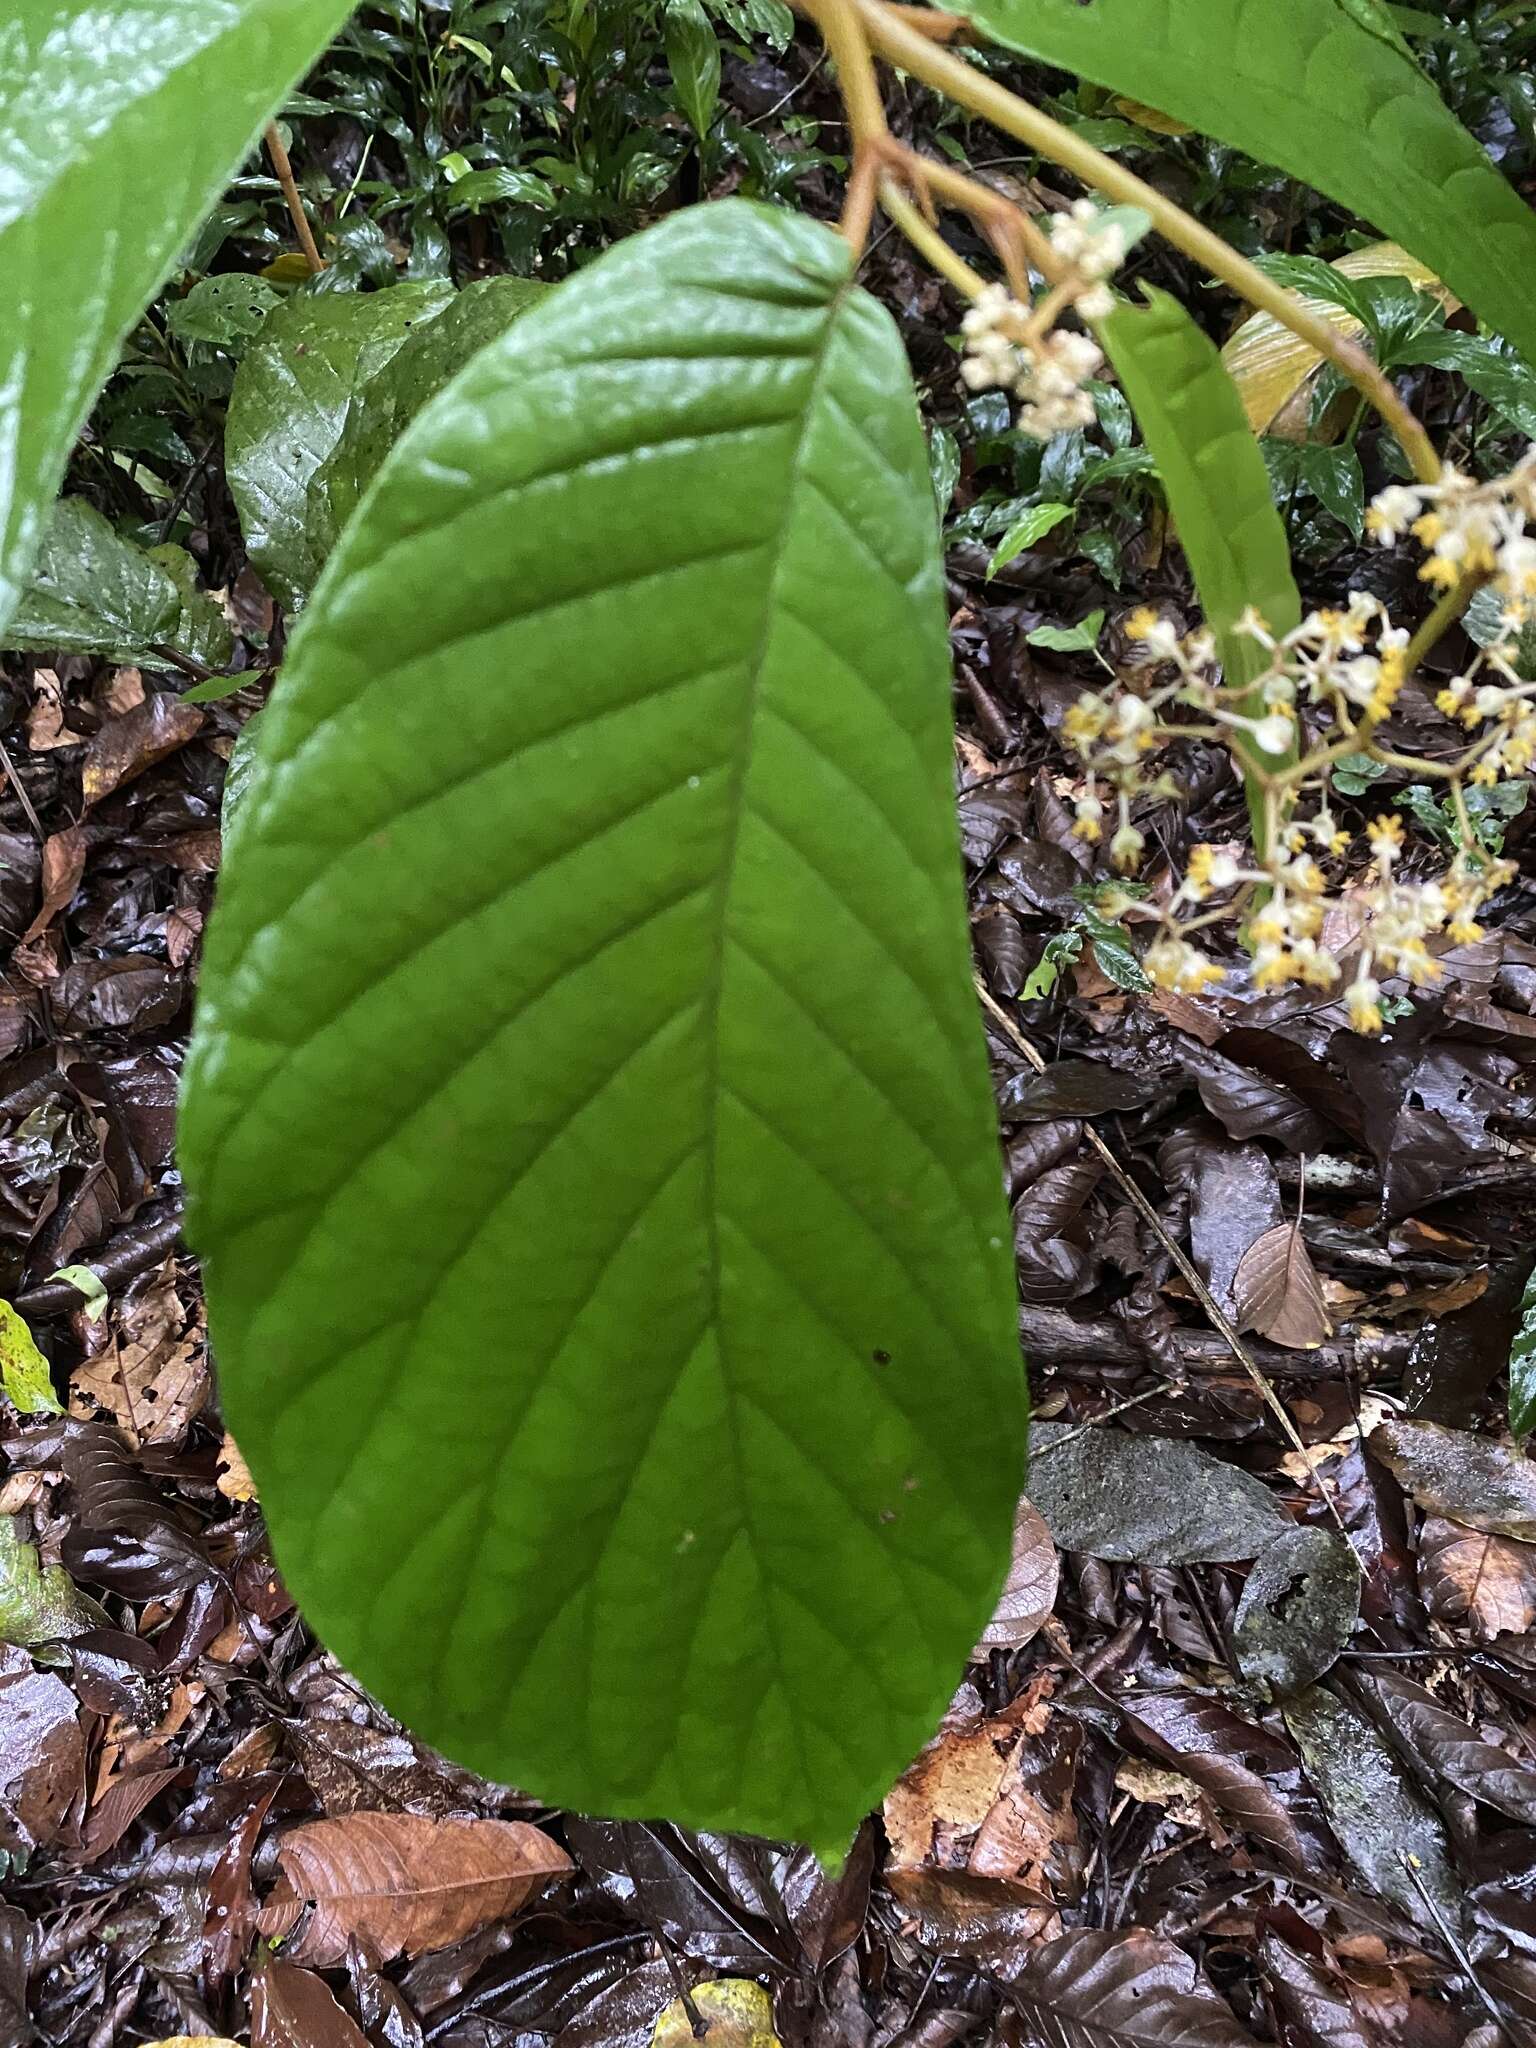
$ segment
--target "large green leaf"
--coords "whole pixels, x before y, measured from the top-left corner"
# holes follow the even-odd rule
[[[844,244],[818,225],[735,202],[682,212],[578,274],[495,343],[414,423],[351,525],[314,598],[260,733],[261,774],[240,812],[209,943],[182,1135],[229,1419],[257,1476],[285,1574],[330,1645],[389,1705],[453,1755],[565,1805],[798,1837],[835,1851],[935,1723],[1002,1582],[1023,1462],[1023,1400],[993,1116],[971,996],[950,786],[947,663],[935,521],[910,379],[889,317],[851,282]]]
[[[351,0],[9,0],[0,19],[0,450],[0,628],[16,603],[73,441],[132,323],[245,154],[262,120],[351,10]]]
[[[225,469],[251,559],[277,598],[292,609],[304,604],[340,530],[341,520],[325,485],[325,470],[369,387],[416,330],[452,302],[454,289],[444,281],[401,284],[379,293],[299,295],[267,319],[236,373],[225,432]]]
[[[339,533],[388,453],[413,418],[478,352],[548,292],[549,287],[533,280],[498,276],[468,285],[424,323],[418,323],[389,362],[369,383],[359,402],[351,407],[337,445],[321,467],[317,481],[329,503],[331,521]]]
[[[131,662],[153,660],[155,647],[168,645],[215,668],[229,662],[233,649],[232,631],[215,601],[196,588],[196,566],[184,550],[171,546],[147,550],[120,535],[97,509],[80,498],[58,500],[49,519],[30,581],[0,639],[7,649],[74,653]]]
[[[1146,103],[1303,180],[1369,220],[1423,259],[1477,313],[1536,361],[1536,218],[1441,101],[1435,89],[1383,25],[1391,18],[1368,0],[1091,0],[952,0],[988,37]]]
[[[1274,505],[1267,468],[1245,415],[1242,400],[1215,347],[1171,296],[1148,287],[1146,308],[1120,306],[1098,329],[1161,475],[1207,622],[1215,635],[1226,678],[1235,687],[1251,682],[1269,663],[1260,643],[1234,630],[1245,608],[1255,607],[1277,634],[1291,630],[1301,619],[1300,600],[1292,574],[1284,525]]]

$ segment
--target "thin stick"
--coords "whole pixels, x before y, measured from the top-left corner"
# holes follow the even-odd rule
[[[1392,428],[1421,481],[1438,483],[1442,466],[1427,433],[1368,354],[1339,333],[1332,324],[1147,183],[914,27],[883,0],[842,0],[861,14],[869,43],[890,61],[1046,156],[1116,203],[1135,205],[1148,213],[1161,235],[1259,309],[1266,311],[1337,367]]]
[[[1197,1297],[1213,1325],[1277,1419],[1289,1444],[1316,1474],[1292,1418],[1189,1258],[1166,1228],[1153,1206],[1091,1122],[1084,1120],[1084,1131],[1088,1140]],[[974,985],[985,1012],[1037,1073],[1045,1073],[1049,1066],[977,976]],[[1319,1482],[1319,1489],[1345,1542],[1350,1540],[1331,1492]]]
[[[0,765],[39,843],[44,843],[46,836],[32,803],[9,753],[0,741]]]
[[[269,121],[264,132],[266,146],[287,205],[301,248],[312,274],[318,274],[327,267],[320,253],[297,187],[288,153],[275,120]]]

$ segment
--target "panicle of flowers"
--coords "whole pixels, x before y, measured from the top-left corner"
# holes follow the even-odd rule
[[[1160,758],[1175,741],[1219,739],[1253,769],[1266,806],[1267,856],[1239,844],[1194,846],[1142,964],[1155,986],[1197,996],[1228,973],[1205,949],[1200,937],[1218,923],[1238,927],[1259,990],[1304,984],[1342,999],[1352,1027],[1368,1034],[1384,1028],[1383,980],[1426,988],[1442,978],[1444,950],[1480,938],[1479,912],[1516,869],[1477,836],[1462,788],[1528,774],[1536,757],[1536,684],[1521,676],[1519,635],[1536,624],[1536,543],[1525,531],[1536,514],[1536,448],[1511,475],[1483,485],[1448,469],[1437,486],[1391,486],[1371,509],[1372,531],[1387,545],[1410,532],[1427,553],[1423,574],[1436,588],[1469,572],[1488,584],[1500,601],[1501,630],[1437,696],[1438,706],[1471,736],[1460,759],[1431,764],[1393,753],[1378,736],[1408,680],[1410,640],[1377,598],[1360,591],[1281,634],[1252,611],[1236,623],[1268,656],[1259,677],[1237,689],[1222,681],[1210,632],[1185,633],[1151,608],[1132,615],[1123,628],[1141,658],[1129,681],[1081,695],[1065,716],[1065,736],[1083,766],[1074,806],[1077,834],[1097,843],[1114,815],[1109,853],[1124,874],[1140,866],[1146,839],[1132,811],[1178,789]],[[1444,871],[1426,874],[1422,849],[1409,863],[1402,818],[1385,812],[1356,835],[1339,819],[1330,790],[1331,769],[1346,754],[1440,776],[1459,841]],[[1339,894],[1349,877],[1348,911]]]
[[[1127,244],[1123,227],[1087,200],[1078,200],[1068,213],[1050,216],[1051,247],[1065,264],[1064,276],[1033,307],[1014,297],[1006,285],[991,285],[982,292],[961,321],[965,349],[960,374],[970,390],[1006,389],[1020,400],[1019,428],[1040,440],[1092,424],[1095,415],[1092,395],[1082,387],[1103,368],[1103,354],[1089,336],[1053,324],[1071,306],[1087,319],[1105,318],[1113,309],[1113,299],[1106,281],[1125,259]]]

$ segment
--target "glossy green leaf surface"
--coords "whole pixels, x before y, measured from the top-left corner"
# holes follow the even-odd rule
[[[196,568],[184,550],[171,546],[146,550],[119,534],[96,508],[83,499],[68,498],[54,505],[30,579],[0,640],[7,649],[73,653],[130,662],[152,659],[154,647],[169,645],[213,667],[221,666],[232,657],[232,632],[217,603],[196,588]]]
[[[1273,501],[1268,472],[1245,415],[1240,396],[1215,347],[1172,296],[1148,288],[1146,308],[1120,306],[1098,329],[1163,480],[1170,508],[1229,684],[1240,687],[1261,673],[1270,658],[1255,640],[1234,630],[1245,609],[1255,606],[1275,633],[1286,633],[1302,615],[1283,523]]]
[[[1491,163],[1485,151],[1444,105],[1432,84],[1359,0],[1090,0],[953,0],[994,40],[1149,104],[1323,191],[1421,257],[1481,317],[1536,361],[1536,217]]]
[[[803,1839],[835,1853],[934,1726],[1003,1582],[1024,1462],[1024,1402],[995,1126],[972,995],[950,777],[949,683],[936,526],[910,377],[890,318],[851,281],[844,244],[818,225],[731,201],[684,211],[580,272],[479,356],[407,432],[331,561],[261,725],[259,771],[232,836],[207,954],[181,1134],[229,1421],[257,1477],[287,1581],[332,1648],[391,1708],[447,1752],[562,1805]]]
[[[350,0],[9,0],[0,17],[0,456],[0,630],[25,580],[72,443],[131,325],[246,153],[264,117],[351,11]]]
[[[441,312],[454,296],[446,282],[405,283],[377,293],[297,295],[267,320],[236,373],[225,432],[225,469],[251,559],[275,596],[292,609],[306,602],[341,525],[325,485],[324,470],[374,381],[417,328]]]
[[[1527,1437],[1536,1425],[1536,1272],[1527,1282],[1521,1304],[1519,1324],[1510,1351],[1508,1409],[1511,1429],[1517,1438]]]
[[[316,481],[328,500],[330,521],[339,533],[389,452],[415,415],[458,373],[477,351],[503,332],[513,320],[548,293],[549,287],[533,280],[497,276],[468,285],[425,322],[418,323],[350,409],[337,445],[322,465]]]

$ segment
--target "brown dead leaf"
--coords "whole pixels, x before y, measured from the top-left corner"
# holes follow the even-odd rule
[[[49,836],[44,842],[41,853],[41,881],[42,899],[37,913],[23,935],[21,943],[26,944],[37,938],[72,899],[83,874],[86,855],[86,837],[80,826],[71,826]]]
[[[55,1673],[34,1670],[29,1656],[21,1649],[0,1644],[0,1824],[0,1833],[19,1834],[24,1846],[42,1846],[52,1841],[83,1784],[85,1745],[74,1695]]]
[[[33,674],[34,700],[27,718],[27,736],[29,749],[35,753],[62,747],[85,744],[85,737],[67,726],[62,687],[56,671],[39,667]]]
[[[122,716],[109,720],[90,742],[82,769],[82,784],[85,806],[92,806],[160,760],[181,748],[203,728],[204,712],[170,694],[158,693],[147,698]]]
[[[1536,1627],[1536,1547],[1507,1537],[1475,1531],[1440,1516],[1429,1516],[1419,1533],[1418,1577],[1425,1604],[1436,1620],[1449,1625],[1466,1624],[1475,1636],[1486,1641],[1505,1634],[1523,1634]]]
[[[254,1481],[247,1465],[232,1435],[226,1432],[218,1454],[217,1490],[225,1497],[237,1503],[257,1499]]]
[[[85,1420],[108,1414],[133,1446],[179,1443],[206,1402],[210,1391],[204,1312],[200,1300],[189,1317],[176,1289],[174,1261],[168,1261],[153,1285],[115,1318],[112,1336],[104,1349],[73,1372],[70,1390],[70,1411]]]
[[[251,2048],[370,2048],[365,2035],[341,2008],[323,1979],[312,1972],[276,1959],[262,1957],[259,1952],[250,1976]]]
[[[489,1923],[512,1916],[538,1884],[573,1868],[563,1849],[529,1823],[491,1820],[434,1820],[414,1815],[361,1812],[300,1826],[284,1837],[278,1849],[281,1877],[259,1919],[261,1932],[281,1937],[294,1926],[305,1903],[313,1909],[291,1951],[295,1960],[330,1967],[343,1962],[353,1940],[374,1964],[447,1947]]]
[[[97,686],[94,696],[104,714],[109,717],[120,717],[144,702],[146,694],[143,684],[142,673],[137,667],[123,667],[112,672],[105,682]]]
[[[979,1659],[992,1649],[1017,1649],[1028,1643],[1053,1611],[1059,1580],[1059,1559],[1047,1523],[1026,1498],[1021,1498],[1016,1513],[1012,1542],[1012,1557],[1007,1580],[992,1618],[980,1638],[974,1655]]]
[[[1316,1350],[1332,1332],[1318,1276],[1297,1222],[1275,1224],[1255,1241],[1240,1261],[1231,1286],[1239,1331],[1253,1330],[1287,1349]]]

